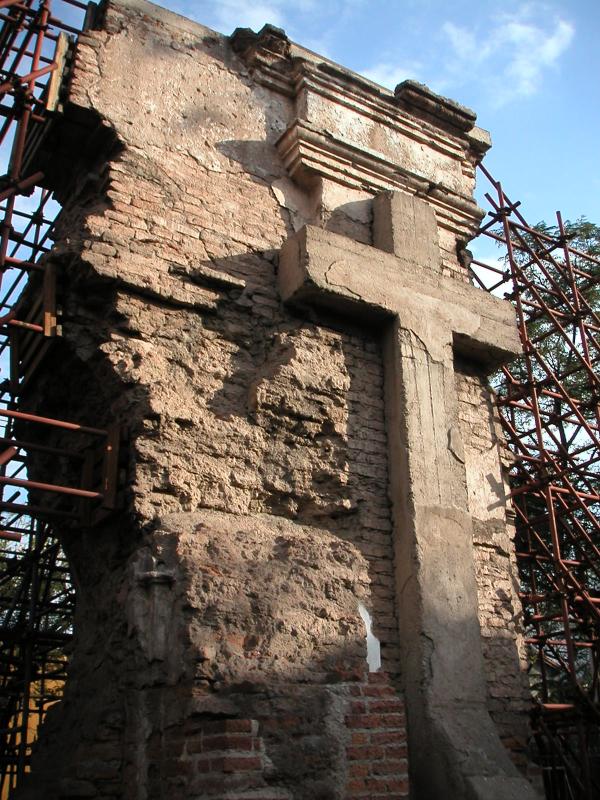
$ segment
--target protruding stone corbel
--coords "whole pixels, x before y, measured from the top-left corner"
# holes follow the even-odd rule
[[[230,38],[231,45],[233,49],[249,67],[268,65],[271,66],[278,62],[289,61],[291,56],[291,43],[284,30],[267,23],[257,34],[249,28],[236,28]]]

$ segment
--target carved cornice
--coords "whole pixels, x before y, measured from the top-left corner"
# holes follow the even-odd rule
[[[275,144],[289,175],[299,184],[310,188],[318,178],[327,178],[350,187],[376,193],[384,189],[399,189],[426,198],[435,208],[439,223],[451,230],[466,236],[470,235],[472,227],[477,227],[483,213],[472,198],[455,192],[391,161],[375,151],[353,145],[298,118],[284,133]]]
[[[394,93],[395,100],[399,108],[406,110],[410,113],[435,122],[438,121],[464,132],[470,131],[475,125],[476,115],[471,109],[467,108],[448,98],[435,94],[425,85],[412,80],[406,80],[396,86]]]
[[[381,111],[386,108],[392,115],[421,120],[430,124],[432,128],[443,129],[464,136],[475,129],[476,116],[474,112],[450,99],[436,94],[425,85],[412,80],[403,81],[392,92],[362,76],[292,42],[282,29],[266,24],[258,34],[247,28],[237,28],[230,38],[232,48],[252,71],[254,79],[261,84],[288,95],[297,95],[302,85],[298,80],[310,76],[323,84],[336,84],[348,93],[360,96],[367,102],[376,103]],[[475,139],[481,143],[485,138],[475,133]]]
[[[294,100],[296,117],[276,145],[292,179],[305,186],[312,186],[320,177],[374,193],[386,189],[399,189],[424,197],[434,206],[440,224],[463,238],[470,238],[483,215],[471,196],[475,166],[490,146],[488,134],[475,126],[475,115],[471,110],[432,92],[426,86],[407,80],[391,92],[359,75],[296,45],[278,28],[266,26],[257,34],[245,29],[237,29],[231,38],[232,46],[250,70],[254,81]]]

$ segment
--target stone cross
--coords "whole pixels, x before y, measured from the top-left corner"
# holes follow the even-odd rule
[[[511,763],[487,711],[473,557],[472,522],[468,509],[465,468],[453,362],[456,353],[489,371],[515,356],[520,350],[512,306],[462,281],[442,275],[436,218],[427,202],[400,192],[385,192],[374,199],[374,246],[365,245],[316,227],[306,226],[284,244],[281,252],[279,278],[282,300],[301,310],[320,309],[380,328],[383,340],[386,420],[389,449],[390,495],[393,502],[396,597],[401,639],[403,683],[407,702],[412,780],[419,800],[474,798],[499,800],[535,798],[535,794]]]

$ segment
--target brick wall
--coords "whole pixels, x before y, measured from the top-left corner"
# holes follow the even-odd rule
[[[528,766],[527,754],[529,731],[528,717],[531,705],[526,675],[527,663],[521,618],[521,604],[518,596],[519,584],[510,520],[506,520],[507,462],[508,454],[491,394],[484,381],[463,366],[462,372],[456,374],[459,385],[461,429],[464,438],[469,480],[469,499],[474,519],[474,555],[478,588],[479,614],[488,690],[488,708],[515,763],[525,771]],[[493,436],[498,444],[489,441]]]
[[[318,775],[320,755],[314,746],[315,733],[308,728],[302,714],[289,714],[253,719],[228,719],[206,720],[200,717],[189,719],[183,736],[170,742],[167,749],[157,736],[150,748],[150,755],[155,760],[156,781],[167,787],[171,797],[188,796],[183,792],[200,793],[204,797],[220,797],[230,800],[286,800],[303,795],[297,784],[292,766],[282,769],[268,757],[270,753],[277,753],[277,738],[283,736],[295,739],[296,759],[311,767]],[[395,800],[409,796],[406,724],[403,703],[385,673],[369,673],[366,681],[333,685],[325,687],[344,723],[338,732],[341,740],[335,763],[327,766],[338,776],[343,788],[335,789],[335,796],[349,800]],[[332,790],[315,780],[310,797],[333,797]],[[272,785],[281,779],[281,771],[287,774],[283,780],[290,788]]]
[[[409,796],[406,724],[404,704],[384,673],[370,673],[368,683],[351,687],[350,713],[346,717],[346,724],[350,731],[350,742],[346,749],[348,764],[348,781],[346,785],[346,795],[348,799],[386,798],[392,800]]]

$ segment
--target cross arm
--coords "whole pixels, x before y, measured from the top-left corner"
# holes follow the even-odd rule
[[[521,352],[512,305],[466,283],[422,268],[418,263],[314,226],[305,226],[284,244],[280,254],[279,277],[280,292],[284,302],[303,309],[314,306],[350,316],[357,321],[379,325],[398,316],[401,326],[418,331],[434,321],[437,333],[452,339],[456,351],[479,363],[485,370],[492,371]],[[424,340],[432,339],[425,331]]]

